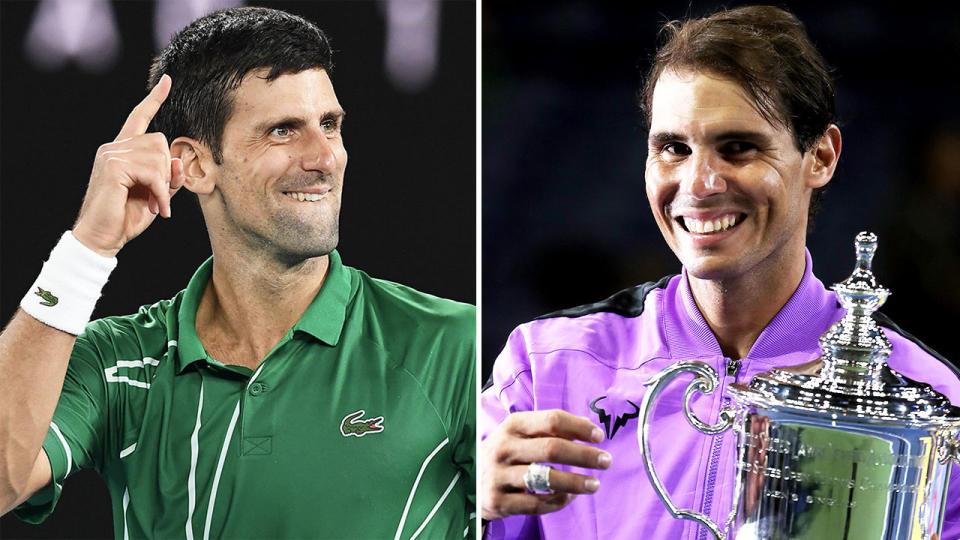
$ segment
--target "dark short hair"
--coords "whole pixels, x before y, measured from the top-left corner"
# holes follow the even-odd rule
[[[152,130],[164,133],[169,141],[182,135],[196,139],[210,146],[216,164],[222,163],[222,134],[233,108],[234,92],[248,73],[253,70],[270,68],[265,80],[274,80],[282,75],[317,68],[330,72],[333,66],[331,49],[328,38],[316,25],[300,17],[278,10],[256,7],[243,7],[216,11],[196,20],[174,35],[170,42],[154,59],[148,79],[148,90],[154,87],[164,73],[171,76],[173,84],[169,97],[153,119]]]
[[[812,150],[819,139],[836,119],[836,89],[830,70],[822,56],[810,40],[801,21],[785,10],[769,6],[751,6],[717,12],[705,18],[667,22],[660,31],[663,41],[656,54],[642,89],[640,103],[646,127],[650,127],[653,92],[660,75],[668,69],[708,72],[739,84],[753,101],[759,113],[770,123],[790,130],[797,148],[802,152]],[[825,188],[816,188],[811,197],[809,217],[811,221],[817,210]]]

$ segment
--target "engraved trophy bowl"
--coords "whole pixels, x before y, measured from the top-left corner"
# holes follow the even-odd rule
[[[718,373],[701,361],[680,361],[651,378],[641,406],[638,436],[646,471],[656,492],[674,518],[698,521],[718,539],[927,539],[941,530],[951,462],[960,459],[960,410],[927,384],[904,377],[886,365],[892,347],[872,316],[890,294],[878,284],[870,268],[878,241],[872,233],[861,232],[856,238],[857,263],[852,276],[833,287],[847,314],[819,339],[823,356],[804,365],[758,373],[749,384],[735,383],[728,388],[734,406],[722,408],[716,425],[705,424],[693,414],[689,402],[695,392],[710,394],[719,386]],[[694,428],[706,434],[718,434],[732,427],[738,439],[733,505],[725,523],[719,525],[702,513],[676,507],[655,471],[649,444],[649,417],[659,394],[676,376],[686,373],[695,373],[684,394],[684,415]]]

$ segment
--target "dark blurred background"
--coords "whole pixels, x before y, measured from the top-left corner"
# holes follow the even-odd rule
[[[615,291],[680,271],[680,265],[662,239],[650,213],[644,190],[646,143],[635,98],[658,41],[658,30],[666,20],[712,14],[720,2],[621,2],[558,1],[549,3],[489,2],[482,3],[482,310],[483,381],[512,328],[538,315],[605,298]],[[953,332],[960,309],[960,85],[956,76],[960,58],[960,11],[952,4],[865,3],[838,0],[776,3],[796,13],[836,74],[843,145],[841,160],[808,243],[817,276],[828,285],[848,277],[854,265],[853,239],[859,230],[872,230],[880,235],[875,267],[879,280],[894,292],[883,310],[907,330],[959,364],[960,347]],[[724,2],[730,8],[745,2]]]
[[[234,5],[265,5],[290,11],[317,23],[330,37],[335,50],[332,79],[341,104],[349,112],[343,135],[349,155],[342,212],[340,249],[344,262],[377,277],[400,282],[439,296],[475,303],[476,270],[475,243],[476,98],[475,3],[467,1],[401,0],[397,1],[273,2],[229,0],[176,0],[128,2],[89,0],[0,1],[0,306],[0,320],[7,322],[61,233],[72,225],[81,203],[97,146],[114,138],[131,108],[146,94],[147,69],[160,41],[165,44],[172,32],[212,9]],[[178,292],[210,252],[198,205],[186,191],[174,199],[172,220],[159,220],[124,249],[94,316],[125,314]],[[113,538],[109,498],[103,482],[91,471],[84,471],[68,480],[56,512],[41,526],[25,525],[9,514],[0,520],[2,538]]]

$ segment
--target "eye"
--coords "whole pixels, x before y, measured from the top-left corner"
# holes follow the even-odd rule
[[[322,120],[320,125],[324,132],[331,133],[336,132],[340,130],[340,123],[338,119],[332,118]]]
[[[744,141],[730,141],[723,144],[719,149],[720,153],[728,157],[741,159],[749,156],[751,152],[757,150],[757,146],[752,143]]]
[[[274,136],[284,138],[288,137],[292,134],[292,130],[288,127],[284,126],[278,126],[271,129],[270,134]]]
[[[686,145],[682,143],[672,142],[674,143],[667,143],[662,147],[662,151],[670,154],[680,156],[685,155],[689,155],[691,152],[690,148]]]
[[[689,146],[683,143],[677,142],[668,142],[655,149],[661,160],[668,162],[672,162],[681,160],[686,156],[691,154],[691,150]]]

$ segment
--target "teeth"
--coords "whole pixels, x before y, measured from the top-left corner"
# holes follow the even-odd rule
[[[708,234],[727,230],[737,224],[737,214],[728,214],[718,218],[705,221],[683,216],[682,218],[684,226],[691,232],[701,234]]]
[[[318,201],[324,198],[326,194],[311,193],[295,192],[285,192],[284,194],[296,200],[303,202],[313,202]]]

